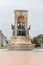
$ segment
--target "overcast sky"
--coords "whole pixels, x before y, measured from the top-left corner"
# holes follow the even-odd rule
[[[33,36],[37,36],[39,34],[43,33],[43,0],[0,0],[0,30],[2,30],[2,32],[3,32],[6,37],[7,35],[7,37],[9,40],[12,35],[11,24],[15,23],[14,22],[14,10],[18,9],[17,10],[19,9],[20,11],[21,9],[24,10],[25,10],[25,9],[29,11],[28,14],[28,25],[31,24],[30,36],[33,37]]]

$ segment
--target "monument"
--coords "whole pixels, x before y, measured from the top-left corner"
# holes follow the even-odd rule
[[[10,40],[10,44],[9,45],[11,49],[32,49],[33,48],[33,44],[31,43],[31,39],[29,35],[30,25],[28,29],[28,10],[14,10],[14,25],[12,25],[13,34]]]

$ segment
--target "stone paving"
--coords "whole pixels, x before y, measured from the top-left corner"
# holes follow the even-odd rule
[[[6,49],[1,50],[0,48],[0,65],[43,65],[43,52],[37,52],[40,50],[38,49],[36,49],[29,51],[8,51],[8,49],[4,50]],[[42,51],[43,49],[39,49],[41,50]]]

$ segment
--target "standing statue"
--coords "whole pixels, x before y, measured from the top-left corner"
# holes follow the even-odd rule
[[[19,22],[17,27],[18,29],[18,35],[25,36],[25,32],[26,34],[24,24],[21,22]]]
[[[14,25],[12,23],[11,27],[12,26],[13,33],[13,37],[15,34]]]
[[[29,29],[28,27],[27,31],[28,37],[29,35],[29,31],[31,27],[31,25],[29,25]]]

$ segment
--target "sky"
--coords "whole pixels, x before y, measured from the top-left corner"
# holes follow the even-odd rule
[[[31,23],[30,36],[33,37],[39,35],[37,34],[42,34],[43,32],[43,0],[0,0],[0,31],[1,29],[3,33],[6,37],[7,35],[7,37],[9,40],[12,35],[12,34],[11,24],[14,24],[14,10],[28,10],[28,27]]]

